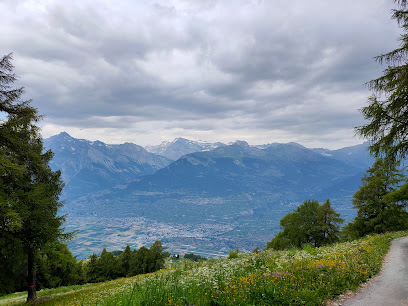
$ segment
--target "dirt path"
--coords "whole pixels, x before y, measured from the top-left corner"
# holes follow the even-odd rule
[[[387,306],[408,305],[408,237],[405,237],[393,240],[390,250],[386,257],[381,273],[365,285],[356,293],[348,293],[338,299],[327,304],[330,305],[358,306]]]

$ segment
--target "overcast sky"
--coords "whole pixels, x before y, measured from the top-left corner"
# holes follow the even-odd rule
[[[75,137],[114,143],[132,142],[142,145],[156,144],[179,137],[197,140],[230,142],[239,139],[254,144],[295,141],[309,147],[338,148],[364,142],[355,136],[354,127],[364,123],[358,109],[365,105],[370,93],[363,83],[381,75],[384,68],[376,63],[372,57],[392,50],[398,46],[398,37],[401,32],[395,21],[390,19],[390,10],[396,7],[392,0],[291,0],[248,1],[230,0],[150,1],[70,0],[49,1],[0,0],[0,57],[13,51],[15,71],[20,77],[15,86],[25,86],[26,95],[46,118],[42,122],[44,138],[66,131]]]

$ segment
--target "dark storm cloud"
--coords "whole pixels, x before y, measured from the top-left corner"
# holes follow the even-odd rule
[[[29,96],[46,117],[44,134],[66,130],[79,137],[94,138],[102,136],[101,140],[112,142],[130,141],[155,143],[154,138],[199,135],[210,140],[216,140],[221,135],[225,140],[240,135],[250,142],[273,142],[275,137],[309,143],[332,138],[331,144],[352,143],[353,127],[363,123],[358,110],[364,103],[369,93],[362,84],[381,74],[382,68],[377,66],[371,58],[397,47],[398,28],[390,18],[391,1],[317,1],[185,1],[101,1],[97,4],[93,1],[21,1],[4,1],[0,5],[0,45],[2,54],[14,52],[16,70]],[[135,139],[143,133],[147,137]]]

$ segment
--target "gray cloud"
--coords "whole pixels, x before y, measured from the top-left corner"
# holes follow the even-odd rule
[[[16,71],[20,76],[20,84],[26,87],[27,95],[46,117],[43,129],[45,136],[65,130],[75,136],[112,142],[131,141],[141,144],[155,144],[167,137],[201,137],[211,141],[241,138],[251,143],[281,141],[298,141],[303,144],[336,147],[361,142],[354,135],[353,127],[362,124],[362,119],[357,110],[363,106],[369,93],[363,84],[381,74],[382,67],[377,66],[372,57],[396,48],[399,29],[390,18],[391,2],[384,0],[345,1],[337,2],[319,0],[286,2],[282,1],[146,1],[99,1],[97,5],[94,1],[20,1],[0,2],[0,51],[4,54],[14,52]]]

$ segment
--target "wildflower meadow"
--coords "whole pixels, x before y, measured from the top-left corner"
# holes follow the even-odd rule
[[[305,247],[301,250],[278,251],[268,250],[257,253],[239,253],[237,257],[232,259],[225,258],[213,259],[197,263],[182,261],[178,267],[149,274],[107,282],[97,285],[79,287],[74,290],[52,294],[43,299],[44,305],[324,305],[327,300],[334,298],[349,289],[354,289],[380,271],[384,256],[388,250],[392,239],[407,235],[407,231],[380,235],[369,236],[362,239],[318,248]],[[0,304],[7,302],[7,297],[0,300]],[[47,295],[46,289],[40,295]]]

